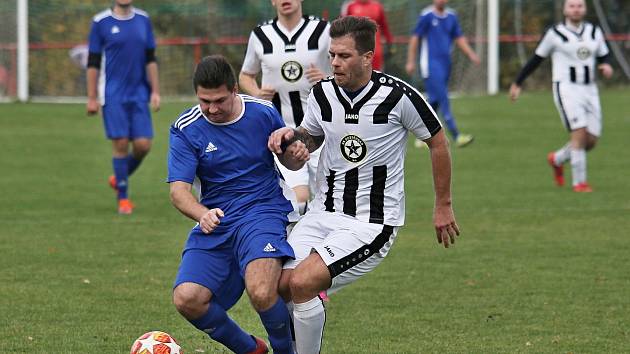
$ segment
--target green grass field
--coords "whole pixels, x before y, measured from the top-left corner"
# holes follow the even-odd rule
[[[375,272],[334,296],[329,306],[323,353],[617,353],[630,352],[630,201],[628,144],[630,132],[629,90],[602,91],[604,134],[598,148],[588,155],[589,180],[596,192],[582,195],[554,186],[545,155],[562,144],[566,138],[549,92],[526,93],[517,104],[510,104],[505,96],[455,99],[453,104],[461,129],[477,136],[473,146],[453,150],[454,177],[453,197],[457,219],[463,233],[454,248],[446,250],[436,243],[431,222],[433,197],[428,153],[411,147],[406,157],[407,221],[390,255]],[[171,305],[171,287],[187,232],[193,224],[170,205],[165,179],[168,125],[187,104],[167,104],[154,118],[156,137],[152,153],[131,180],[130,194],[137,206],[132,216],[116,215],[114,195],[106,184],[110,169],[110,145],[104,138],[100,118],[86,118],[83,105],[0,104],[0,342],[0,353],[126,353],[135,338],[148,330],[161,329],[176,337],[187,353],[224,353],[228,352],[189,325]],[[247,330],[261,336],[265,333],[245,297],[230,313]]]

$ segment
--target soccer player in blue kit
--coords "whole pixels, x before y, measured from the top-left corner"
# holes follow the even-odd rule
[[[98,113],[100,100],[106,137],[112,141],[113,149],[113,157],[112,161],[114,174],[109,179],[110,186],[116,190],[118,202],[118,213],[123,214],[131,214],[134,207],[128,197],[128,178],[138,167],[150,150],[153,131],[148,102],[155,111],[159,109],[160,101],[158,71],[155,53],[156,46],[150,20],[146,12],[132,6],[132,0],[115,0],[113,7],[94,16],[89,37],[89,48],[87,76],[87,114],[92,115]],[[130,155],[129,150],[130,141],[132,147]]]
[[[433,0],[433,7],[427,7],[421,14],[409,41],[406,70],[409,75],[415,74],[416,68],[418,48],[421,40],[420,57],[420,69],[430,104],[436,112],[441,111],[443,118],[452,137],[457,147],[464,147],[473,141],[473,135],[460,133],[450,107],[448,96],[448,84],[451,68],[451,46],[454,41],[463,52],[474,64],[479,65],[480,61],[477,55],[470,47],[461,30],[457,16],[454,11],[446,7],[447,0]]]
[[[168,158],[168,179],[172,203],[181,213],[198,222],[189,234],[174,287],[173,300],[178,311],[197,328],[236,353],[267,353],[267,346],[263,341],[248,334],[229,318],[226,312],[239,298],[244,287],[268,334],[273,353],[293,353],[289,314],[284,302],[278,295],[277,289],[283,261],[295,255],[286,240],[286,228],[289,214],[295,209],[284,195],[272,153],[267,149],[267,139],[273,131],[285,125],[282,118],[271,102],[239,94],[233,69],[224,57],[216,55],[204,58],[194,71],[193,82],[199,104],[183,112],[170,128],[170,146]],[[310,157],[304,144],[293,144],[282,154],[277,155],[281,162],[289,155],[303,163]],[[191,192],[191,186],[196,175],[201,180],[201,197],[199,201]],[[295,163],[294,170],[302,166]]]

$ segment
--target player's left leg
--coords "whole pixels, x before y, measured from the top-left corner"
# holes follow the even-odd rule
[[[278,294],[278,285],[282,269],[282,261],[287,258],[294,258],[294,253],[286,239],[286,218],[277,213],[264,213],[244,222],[235,236],[235,251],[244,272],[245,286],[252,305],[258,313],[265,328],[274,353],[293,353],[290,317],[284,301]]]

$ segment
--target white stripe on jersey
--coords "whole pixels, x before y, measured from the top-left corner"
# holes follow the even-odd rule
[[[202,116],[200,106],[198,105],[190,109],[190,111],[184,114],[177,119],[173,125],[179,129],[180,130],[181,130]]]
[[[269,107],[274,107],[272,102],[254,97],[249,95],[241,94],[241,96],[245,102],[253,102],[257,103],[262,104]]]

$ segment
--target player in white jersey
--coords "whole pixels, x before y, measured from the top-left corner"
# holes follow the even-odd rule
[[[329,40],[329,23],[311,16],[302,16],[302,0],[272,0],[272,4],[276,8],[277,18],[269,21],[255,28],[250,35],[247,51],[239,77],[239,84],[242,90],[250,95],[271,101],[281,114],[287,126],[292,127],[299,126],[303,119],[309,91],[314,84],[331,73],[328,52]],[[290,171],[279,163],[277,164],[287,184],[294,189],[302,214],[310,197],[309,186],[314,184],[319,150],[312,155],[310,160],[300,171]],[[261,86],[257,84],[256,77],[262,71]]]
[[[434,226],[438,241],[448,247],[459,233],[452,208],[450,191],[451,167],[448,143],[437,116],[421,95],[410,85],[394,77],[372,70],[372,61],[376,24],[368,18],[349,16],[332,21],[330,32],[331,39],[330,52],[334,76],[315,85],[310,93],[304,120],[296,130],[286,127],[273,132],[269,140],[269,148],[278,155],[284,147],[300,139],[312,152],[324,141],[327,147],[321,153],[318,170],[316,195],[307,212],[297,224],[288,238],[297,258],[287,262],[280,281],[280,291],[285,300],[292,299],[297,352],[301,354],[319,353],[325,319],[324,307],[317,295],[322,290],[333,292],[351,283],[372,270],[384,259],[404,222],[404,162],[407,138],[410,131],[429,145],[432,162],[435,190]]]
[[[578,192],[593,192],[587,181],[586,164],[586,152],[594,148],[602,130],[602,120],[599,95],[595,77],[598,68],[605,78],[611,78],[613,70],[608,62],[609,52],[602,29],[583,20],[586,13],[585,0],[566,0],[564,6],[565,21],[552,27],[546,31],[533,56],[523,68],[510,88],[510,97],[514,101],[519,97],[523,81],[536,69],[543,59],[551,55],[552,67],[553,97],[563,123],[570,134],[570,141],[558,150],[549,153],[547,159],[554,172],[555,183],[559,186],[564,185],[563,164],[569,160],[571,164],[573,191]]]

